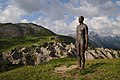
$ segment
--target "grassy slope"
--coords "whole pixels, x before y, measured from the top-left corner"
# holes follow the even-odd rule
[[[14,70],[7,71],[2,73],[0,73],[0,80],[9,80],[7,79],[12,80],[73,80],[75,76],[73,75],[77,75],[76,79],[77,78],[79,80],[119,80],[120,78],[120,59],[107,59],[101,60],[103,59],[97,60],[91,60],[86,62],[86,70],[84,71],[75,70],[69,71],[65,73],[60,75],[61,74],[57,74],[53,72],[55,67],[58,66],[65,65],[70,66],[68,65],[76,64],[76,59],[74,58],[62,58],[64,59],[60,59],[49,61],[51,62],[40,64],[42,65],[34,66],[26,66],[14,69]]]
[[[16,24],[8,23],[0,23],[0,28],[3,27],[5,27],[6,30],[7,28],[11,27],[16,30],[19,29],[21,30],[19,32],[23,33],[24,31],[25,33],[24,28],[27,29],[28,32],[31,32],[23,36],[14,37],[8,36],[1,36],[0,34],[0,53],[4,51],[8,51],[15,48],[16,47],[25,46],[27,47],[32,45],[33,44],[37,44],[35,43],[39,44],[43,44],[45,42],[50,42],[54,40],[50,40],[51,37],[56,35],[56,34],[49,30],[41,26],[35,25],[37,24],[29,23],[20,23]],[[36,30],[35,28],[39,28],[39,31],[34,31]],[[6,35],[5,34],[7,33],[4,33],[4,30],[2,34]],[[30,27],[33,26],[34,28]],[[37,33],[32,33],[35,32]],[[27,27],[24,27],[25,26]],[[15,27],[17,28],[14,28]]]
[[[51,37],[53,37],[53,36],[49,36],[39,37],[29,36],[25,36],[27,37],[23,37],[9,38],[1,38],[0,41],[0,52],[12,50],[10,49],[15,49],[13,48],[20,46],[18,47],[23,46],[24,46],[28,47],[32,45],[33,44],[41,44],[45,42],[54,42],[54,40],[50,40]]]
[[[57,40],[51,40],[51,38],[55,38],[57,36],[55,35],[53,36],[43,36],[39,37],[31,36],[21,37],[17,37],[13,38],[11,37],[5,38],[7,37],[3,38],[0,38],[0,53],[2,53],[4,51],[11,51],[9,50],[16,48],[14,47],[26,46],[24,47],[29,47],[33,44],[42,44],[46,42],[54,42]],[[59,37],[59,41],[64,41],[70,44],[71,42],[75,43],[75,39],[67,36],[62,36],[58,35]]]
[[[56,36],[56,35],[60,37],[57,41],[64,41],[69,43],[73,42],[74,44],[75,40],[76,39],[70,38],[72,37],[58,35],[48,29],[45,28],[39,25],[38,25],[31,23],[20,23],[16,24],[8,23],[0,23],[0,28],[3,27],[1,28],[8,29],[9,27],[14,28],[11,30],[16,31],[18,28],[19,30],[19,31],[21,34],[27,31],[29,33],[22,35],[24,36],[19,37],[21,36],[16,37],[12,37],[9,35],[10,36],[3,36],[3,34],[5,35],[6,33],[7,32],[0,33],[1,34],[2,34],[2,36],[0,35],[0,53],[4,52],[5,51],[11,51],[9,50],[16,48],[14,47],[19,47],[23,46],[28,47],[32,45],[33,44],[42,44],[46,42],[52,42],[50,41],[54,42],[56,40],[51,40],[50,38],[54,36],[55,38]],[[16,34],[18,34],[17,32]],[[34,32],[36,33],[33,33]]]

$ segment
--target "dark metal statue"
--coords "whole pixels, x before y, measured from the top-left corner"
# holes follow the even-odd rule
[[[77,26],[76,33],[76,44],[78,56],[78,64],[77,62],[78,69],[84,69],[85,63],[85,50],[87,49],[88,45],[88,29],[87,25],[83,23],[84,19],[84,17],[83,16],[79,16],[78,20],[80,24]]]

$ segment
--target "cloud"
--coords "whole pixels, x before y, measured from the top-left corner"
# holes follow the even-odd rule
[[[77,7],[75,7],[71,4],[65,4],[66,10],[67,10],[69,14],[77,16],[84,15],[85,17],[89,17],[98,16],[99,15],[98,12],[99,14],[97,7],[95,7],[87,3],[83,6]]]
[[[41,6],[41,4],[42,0],[34,0],[36,1],[32,0],[11,0],[12,2],[11,3],[17,7],[27,12],[32,12],[40,10]]]
[[[24,23],[29,23],[29,21],[25,19],[23,19],[19,22]]]
[[[39,12],[43,13],[46,17],[50,17],[51,20],[60,20],[64,19],[64,15],[67,13],[67,14],[75,16],[84,15],[86,17],[91,17],[106,16],[115,16],[119,15],[120,11],[119,6],[119,1],[113,2],[110,0],[103,0],[105,1],[97,0],[70,0],[66,3],[63,4],[61,0],[61,3],[60,0],[35,0],[37,1],[31,0],[12,0],[12,4],[17,7],[29,13],[30,15],[30,13]]]
[[[8,5],[4,10],[0,9],[0,14],[1,12],[0,18],[0,22],[2,23],[6,23],[7,21],[7,23],[11,22],[15,22],[13,23],[18,22],[19,22],[21,18],[21,15],[25,14],[24,13],[24,12],[14,6],[10,5]]]
[[[58,34],[62,34],[66,35],[71,34],[75,34],[76,28],[76,27],[78,24],[78,23],[77,19],[73,20],[70,24],[65,23],[65,21],[64,20],[60,20],[52,21],[48,18],[39,17],[37,20],[31,22],[36,23],[45,27],[46,28],[51,30]]]
[[[90,19],[88,17],[85,21],[88,25],[89,26],[89,30],[91,30],[98,33],[102,34],[106,34],[107,36],[107,34],[112,35],[120,35],[120,31],[119,33],[120,27],[120,16],[116,16],[118,17],[115,19],[110,18],[106,16],[103,16],[99,17],[94,17]]]
[[[101,13],[99,14],[108,16],[110,17],[113,16],[118,16],[120,12],[120,8],[119,7],[117,4],[110,1],[106,2],[103,6],[100,6],[100,9]]]
[[[9,0],[9,2],[3,9],[3,4],[0,8],[0,14],[1,12],[0,18],[0,22],[14,22],[12,23],[19,22],[24,22],[22,23],[32,22],[37,24],[42,25],[51,30],[57,33],[62,34],[68,34],[75,33],[76,26],[78,25],[77,18],[78,16],[83,15],[85,18],[85,22],[88,26],[89,27],[89,31],[93,30],[99,33],[106,34],[120,34],[118,30],[120,30],[119,26],[120,24],[120,1],[118,0],[115,1],[111,0],[69,0],[65,2],[66,1],[60,0]],[[37,18],[33,18],[33,20],[30,19],[31,15],[30,17],[31,13],[33,17],[34,16],[37,16]],[[38,15],[35,14],[37,13],[42,13]],[[27,16],[25,17],[22,16]]]
[[[40,12],[44,14],[46,17],[50,17],[51,21],[52,20],[64,19],[65,9],[64,10],[64,5],[59,2],[59,0],[12,0],[12,4],[21,9],[25,11],[29,14],[36,12]]]
[[[120,1],[116,1],[117,5],[120,5]]]
[[[110,35],[120,35],[119,29],[120,31],[120,25],[119,27],[120,23],[120,16],[116,16],[118,17],[115,19],[109,19],[109,17],[105,16],[101,16],[101,17],[85,18],[85,22],[84,20],[85,24],[86,24],[88,25],[89,31],[93,31],[104,35],[108,34],[107,35],[109,34]],[[55,32],[55,33],[68,35],[69,34],[75,34],[76,28],[78,24],[79,24],[77,20],[78,20],[77,17],[69,24],[65,23],[65,22],[64,20],[60,20],[52,21],[48,18],[39,17],[37,20],[33,21],[33,23],[36,23],[45,27]]]

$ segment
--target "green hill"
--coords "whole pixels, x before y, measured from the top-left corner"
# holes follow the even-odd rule
[[[82,69],[81,71],[76,69],[70,70],[64,73],[56,73],[55,70],[56,67],[64,66],[64,65],[68,67],[72,65],[76,65],[77,58],[62,58],[60,59],[52,59],[51,61],[42,63],[40,65],[34,66],[30,65],[25,66],[19,65],[11,65],[11,63],[7,62],[0,63],[0,80],[119,80],[120,78],[120,68],[119,70],[120,64],[120,60],[119,58],[113,59],[104,59],[92,60],[86,61],[86,69],[83,71]],[[15,48],[18,47],[24,47],[22,46],[28,47],[32,46],[35,44],[43,44],[47,42],[64,42],[69,44],[70,42],[75,43],[75,39],[71,37],[67,36],[59,35],[41,26],[31,23],[19,23],[15,24],[9,23],[3,23],[5,24],[0,24],[0,53],[4,51],[10,51]],[[1,53],[0,55],[1,57]]]
[[[17,68],[9,71],[3,72],[0,73],[0,80],[9,80],[7,79],[12,80],[119,80],[120,78],[120,59],[104,59],[94,60],[86,61],[86,69],[83,71],[82,71],[75,69],[68,71],[64,73],[56,73],[54,72],[54,68],[60,66],[64,65],[69,66],[75,64],[76,64],[76,58],[61,58],[63,59],[58,59],[52,60],[46,63],[42,63],[41,65],[35,66],[26,66]]]
[[[0,37],[11,37],[26,36],[40,36],[38,37],[43,36],[51,36],[55,35],[55,33],[51,31],[50,30],[45,28],[40,25],[38,25],[31,23],[18,23],[14,24],[10,23],[0,23]]]
[[[9,23],[0,23],[0,53],[4,51],[8,51],[15,48],[16,47],[22,47],[20,46],[24,47],[22,46],[28,47],[33,45],[34,44],[42,44],[46,42],[53,42],[57,41],[69,43],[73,42],[74,44],[75,40],[75,39],[71,37],[66,36],[58,35],[48,29],[45,28],[39,25],[38,25],[31,23],[19,23],[15,24]]]

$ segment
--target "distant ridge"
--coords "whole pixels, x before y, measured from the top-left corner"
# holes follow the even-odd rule
[[[120,47],[120,36],[115,35],[117,36],[109,36],[111,35],[107,36],[103,36],[96,33],[92,31],[89,33],[89,41],[93,46],[98,47],[109,48],[114,49],[118,49],[119,51]]]
[[[36,36],[48,36],[57,35],[55,33],[50,30],[43,27],[43,26],[31,23],[15,23],[17,24],[9,23],[0,23],[0,37],[12,37],[23,36],[27,36],[31,35]]]
[[[109,48],[114,49],[120,50],[120,36],[118,35],[113,35],[115,36],[111,35],[104,35],[104,36],[93,31],[90,31],[89,34],[89,46],[94,48],[99,47],[107,48],[111,49]],[[75,35],[76,34],[70,34],[67,36],[70,36],[76,38]]]

